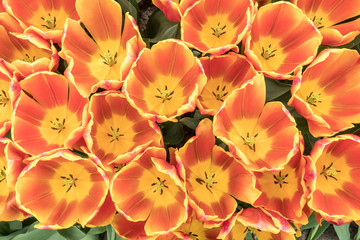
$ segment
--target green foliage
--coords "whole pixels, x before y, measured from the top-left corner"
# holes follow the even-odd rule
[[[309,234],[307,240],[315,240],[319,238],[330,225],[331,224],[325,221],[322,221],[322,225],[321,226],[319,225],[316,226],[311,229]]]
[[[334,225],[333,226],[339,239],[350,239],[350,229],[349,231],[350,224],[345,224],[347,225],[342,225],[338,226]]]
[[[116,0],[121,6],[123,13],[129,12],[129,14],[133,17],[138,24],[139,16],[138,11],[139,13],[138,1],[134,0]]]
[[[146,37],[149,38],[151,43],[155,43],[159,41],[171,38],[174,38],[179,39],[180,37],[180,23],[177,23],[169,21],[164,15],[162,11],[158,10],[151,15],[147,24],[146,31]]]
[[[172,122],[168,121],[170,122],[165,122],[159,125],[162,132],[164,141],[165,144],[170,145],[176,145],[180,143],[181,143],[184,138],[184,134],[183,127],[182,123],[178,122]]]
[[[359,225],[357,233],[354,237],[354,240],[360,240],[360,227]]]
[[[290,93],[291,84],[283,83],[278,80],[273,79],[266,77],[265,76],[266,92],[266,102],[272,101],[277,99],[287,93]]]
[[[99,240],[99,234],[103,233],[107,231],[107,227],[83,228],[79,225],[75,225],[71,227],[66,229],[57,230],[39,229],[33,227],[39,223],[35,218],[31,217],[21,222],[22,221],[0,222],[0,240],[8,240],[12,239],[17,240],[73,240]],[[116,238],[116,240],[122,239],[120,238]]]
[[[107,225],[109,226],[106,226],[107,240],[126,240],[122,238],[117,235],[114,229],[111,225]]]

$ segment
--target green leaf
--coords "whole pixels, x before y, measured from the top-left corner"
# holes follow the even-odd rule
[[[288,92],[290,92],[291,86],[290,84],[283,83],[278,80],[273,79],[265,77],[266,89],[266,100],[267,102],[275,99],[283,95]]]
[[[195,130],[198,125],[200,120],[196,118],[185,117],[183,118],[179,121],[187,127],[191,129]]]
[[[180,23],[172,22],[167,19],[164,15],[162,11],[158,10],[153,13],[150,17],[147,24],[146,33],[146,37],[150,38],[150,43],[155,43],[159,41],[172,38],[176,38],[178,34],[178,28],[180,27]]]
[[[358,230],[356,235],[354,236],[354,240],[360,240],[360,226],[358,226]]]
[[[330,225],[330,223],[325,221],[322,221],[322,225],[317,225],[316,227],[312,228],[307,239],[308,240],[317,240]]]
[[[116,0],[121,6],[123,13],[129,12],[129,13],[133,18],[134,16],[135,21],[138,22],[138,11],[139,11],[137,2],[135,1],[137,0]]]
[[[175,145],[180,143],[184,138],[184,134],[183,127],[182,123],[178,122],[171,122],[170,121],[162,123],[162,131],[165,144]]]
[[[16,236],[20,234],[22,234],[26,232],[27,230],[27,228],[24,228],[15,232],[13,232],[9,234],[4,235],[0,234],[0,240],[8,240],[12,239]]]
[[[319,225],[318,224],[318,223],[315,216],[315,212],[312,212],[312,213],[308,219],[308,223],[307,224],[300,227],[300,230],[303,230],[312,228]]]
[[[68,240],[68,239],[64,237],[57,232],[48,239],[46,240]]]
[[[350,228],[350,223],[348,224],[338,226],[334,225],[333,226],[339,239],[345,239],[343,240],[350,239],[350,233],[349,226]]]
[[[58,230],[59,234],[60,234],[64,237],[69,240],[79,240],[85,237],[86,235],[85,233],[80,230],[80,229],[75,226],[65,229]]]
[[[99,238],[99,236],[97,235],[90,235],[88,234],[83,238],[80,240],[98,240]]]
[[[111,225],[107,225],[106,228],[107,236],[107,240],[127,240],[125,239],[124,239],[118,236],[116,233],[114,229]]]
[[[103,227],[99,227],[91,228],[87,233],[87,235],[94,235],[104,233],[106,230],[106,226],[101,226]]]
[[[8,222],[2,221],[4,222],[0,222],[0,236],[5,236],[10,233],[11,233],[9,222]]]
[[[34,229],[34,230],[21,234],[20,234],[13,238],[13,240],[27,240],[31,239],[42,240],[47,240],[57,232],[55,230],[39,229]]]
[[[11,232],[19,230],[23,228],[23,225],[21,221],[13,221],[9,223],[10,230]]]

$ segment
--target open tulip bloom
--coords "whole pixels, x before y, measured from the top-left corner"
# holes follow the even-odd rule
[[[275,170],[283,168],[286,165],[298,150],[299,134],[295,126],[296,124],[293,118],[283,105],[279,102],[270,102],[265,105],[265,83],[262,75],[258,75],[246,83],[240,88],[236,90],[225,100],[224,104],[218,113],[214,116],[214,135],[229,145],[230,152],[234,154],[241,161],[252,170],[260,171],[267,170]]]
[[[12,138],[17,145],[26,152],[30,154],[35,155],[54,149],[61,147],[73,148],[73,144],[81,138],[83,132],[82,121],[82,114],[85,106],[89,101],[82,97],[73,84],[68,81],[64,76],[50,72],[39,72],[31,75],[20,82],[17,87],[13,87],[13,91],[20,92],[13,115],[12,122]]]
[[[260,9],[256,15],[250,32],[244,41],[245,47],[245,53],[257,70],[262,72],[267,76],[280,79],[291,79],[293,71],[299,67],[310,63],[315,58],[317,50],[321,42],[322,38],[320,33],[313,24],[300,9],[288,2],[282,1],[266,5]]]
[[[360,163],[359,159],[360,149],[360,137],[353,135],[340,135],[333,138],[327,138],[317,141],[309,156],[305,157],[307,161],[308,172],[305,178],[311,188],[310,199],[308,203],[309,207],[316,211],[323,218],[327,221],[334,223],[338,225],[348,223],[354,220],[360,220],[360,189],[358,184],[360,180]]]
[[[301,76],[294,80],[292,88],[292,97],[289,101],[289,105],[295,107],[296,111],[308,120],[309,130],[313,136],[317,137],[324,136],[331,136],[339,132],[353,127],[353,123],[360,123],[360,101],[357,97],[360,93],[360,85],[359,81],[354,81],[360,74],[360,56],[357,51],[345,49],[329,49],[321,52],[317,58],[308,67]]]
[[[313,240],[332,223],[340,240],[350,239],[355,233],[348,234],[346,224],[359,224],[357,239],[360,234],[360,117],[360,0],[87,0],[0,0],[0,239],[73,239],[117,238],[132,240],[293,240],[308,230]]]
[[[75,84],[82,96],[87,97],[92,93],[96,91],[99,87],[107,89],[119,89],[128,73],[132,64],[136,59],[140,50],[146,46],[141,38],[134,20],[129,14],[126,14],[123,23],[121,6],[112,0],[78,0],[76,3],[76,8],[80,16],[81,22],[70,19],[66,22],[62,41],[63,47],[60,55],[69,62],[69,67],[64,74]],[[81,23],[86,27],[87,32],[82,28]]]
[[[181,21],[181,39],[189,46],[205,53],[209,53],[217,55],[222,54],[232,49],[238,52],[237,44],[242,40],[249,29],[253,16],[254,6],[253,2],[249,0],[240,0],[236,1],[226,0],[200,0],[187,10]]]
[[[354,20],[353,18],[360,14],[360,1],[344,0],[341,1],[335,0],[320,1],[316,0],[292,0],[292,2],[298,6],[314,23],[319,30],[323,37],[322,44],[333,46],[338,46],[346,44],[352,41],[360,32],[360,19],[358,18]]]

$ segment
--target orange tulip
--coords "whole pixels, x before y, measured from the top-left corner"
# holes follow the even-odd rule
[[[181,20],[181,38],[189,47],[197,49],[205,54],[208,53],[219,55],[224,53],[232,49],[238,53],[238,45],[249,30],[253,18],[254,8],[253,0],[240,0],[236,1],[226,0],[200,0],[187,10]]]
[[[243,163],[252,170],[261,171],[272,171],[282,169],[298,151],[299,135],[295,121],[282,103],[278,102],[270,102],[265,105],[265,82],[261,74],[246,83],[240,88],[234,91],[225,101],[223,106],[214,118],[214,134],[229,146],[230,152],[234,154]]]
[[[247,233],[250,232],[254,240],[256,235],[257,239],[266,240],[295,240],[294,231],[293,227],[283,218],[279,215],[274,212],[268,211],[261,208],[247,208],[242,210],[238,213],[234,214],[232,218],[226,222],[223,223],[223,227],[219,237],[223,237],[229,235],[229,239],[244,239]]]
[[[28,214],[22,211],[19,207],[15,200],[15,190],[14,185],[10,184],[9,177],[11,177],[12,171],[10,171],[8,162],[6,158],[5,151],[6,146],[12,142],[8,139],[4,138],[0,138],[0,190],[1,188],[0,195],[0,221],[5,221],[22,220],[29,216]]]
[[[315,57],[322,38],[321,34],[313,24],[311,20],[307,18],[301,10],[289,2],[282,1],[270,4],[261,7],[255,17],[250,33],[244,41],[245,47],[245,53],[256,69],[262,72],[267,76],[280,79],[293,79],[292,72],[301,66],[309,64]]]
[[[292,2],[298,6],[314,23],[314,24],[319,30],[323,37],[322,43],[323,45],[338,46],[351,42],[356,36],[360,34],[360,18],[344,23],[343,22],[359,15],[360,11],[360,2],[351,0],[341,0],[343,1],[333,0],[322,1],[316,0],[292,0]]]
[[[303,141],[300,141],[298,152],[292,158],[289,163],[285,165],[283,169],[278,171],[260,172],[255,172],[256,180],[256,188],[260,190],[262,193],[259,198],[255,201],[254,206],[261,206],[268,210],[276,211],[277,212],[287,219],[296,224],[306,224],[308,221],[308,215],[302,210],[307,202],[307,198],[309,191],[304,179],[306,162],[302,155],[303,149],[304,151]]]
[[[76,141],[81,138],[84,129],[81,125],[82,121],[82,113],[85,106],[88,102],[87,98],[82,98],[76,89],[64,76],[49,72],[38,72],[27,77],[19,83],[21,90],[19,98],[15,107],[12,122],[12,138],[19,147],[27,153],[36,155],[55,148],[64,147],[71,148]]]
[[[75,84],[82,96],[87,97],[94,92],[100,87],[106,89],[119,89],[128,73],[133,63],[136,59],[141,49],[145,48],[145,44],[142,40],[135,21],[128,13],[122,21],[122,10],[119,4],[112,0],[78,0],[76,3],[76,8],[81,18],[81,22],[86,28],[89,34],[83,29],[79,21],[68,19],[65,25],[64,34],[62,41],[63,46],[62,50],[59,54],[68,62],[69,66],[65,71],[65,75]]]
[[[153,4],[159,8],[163,12],[167,19],[174,22],[180,22],[181,19],[187,9],[192,7],[193,4],[197,2],[197,0],[152,0]]]
[[[360,56],[357,51],[346,49],[328,49],[321,52],[317,58],[309,65],[302,75],[294,80],[291,91],[293,96],[289,101],[289,105],[295,107],[296,111],[307,119],[310,133],[315,137],[326,136],[330,136],[347,129],[353,127],[353,123],[360,123],[360,99],[356,97],[360,94],[360,86],[359,82],[353,80],[360,76]]]
[[[59,61],[59,57],[56,49],[54,45],[45,40],[39,35],[37,33],[31,34],[9,33],[9,30],[2,26],[0,26],[0,58],[3,59],[0,63],[2,66],[12,73],[19,73],[22,78],[39,71],[54,71],[57,69]]]
[[[254,175],[244,168],[236,159],[226,152],[220,147],[215,145],[215,137],[212,132],[212,122],[208,119],[204,119],[199,125],[196,131],[196,136],[192,138],[178,151],[177,155],[181,172],[184,172],[186,184],[186,188],[189,195],[190,204],[196,214],[197,218],[202,221],[223,221],[231,217],[237,207],[237,202],[234,198],[253,204],[260,194],[255,188]]]
[[[4,137],[5,135],[11,127],[11,118],[13,110],[12,106],[12,102],[9,91],[10,87],[11,79],[11,74],[5,70],[1,68],[0,69],[0,137]]]
[[[166,162],[166,153],[165,149],[160,148],[148,147],[145,152],[139,155],[126,166],[114,175],[110,190],[112,198],[118,211],[125,216],[127,220],[138,222],[141,221],[146,221],[144,228],[146,235],[150,236],[161,234],[165,234],[178,228],[187,218],[188,201],[183,182],[179,178],[177,171],[175,167]]]
[[[203,67],[208,80],[201,94],[198,98],[197,106],[199,107],[201,113],[204,114],[214,115],[217,113],[224,101],[234,89],[241,87],[242,84],[256,75],[257,73],[250,62],[249,63],[243,55],[229,53],[225,55],[200,58]]]
[[[83,226],[87,224],[97,212],[99,208],[105,200],[108,190],[108,178],[103,170],[98,167],[91,161],[82,158],[65,149],[59,149],[47,153],[34,158],[32,162],[23,170],[19,176],[15,187],[16,193],[16,199],[21,207],[39,220],[39,222],[36,226],[37,228],[56,229],[67,228],[73,225],[77,222]]]
[[[90,152],[98,157],[106,169],[108,164],[116,162],[118,164],[125,163],[131,160],[137,155],[143,151],[149,146],[163,147],[161,132],[155,123],[150,122],[142,117],[128,102],[124,96],[119,92],[104,92],[92,96],[90,101],[89,112],[91,119],[84,133],[84,137]]]
[[[360,164],[359,160],[360,148],[360,137],[353,135],[340,135],[333,138],[325,138],[316,142],[309,156],[305,156],[308,168],[308,172],[305,178],[312,190],[308,206],[318,213],[327,221],[339,225],[348,223],[355,220],[360,221],[360,188],[358,184],[360,180]]]
[[[177,40],[172,39],[159,42],[150,49],[144,49],[137,60],[125,81],[123,90],[131,105],[137,109],[143,117],[157,122],[172,121],[176,121],[175,117],[194,110],[197,98],[206,83],[206,77],[200,62],[185,45],[185,44]]]
[[[45,40],[50,40],[56,43],[60,43],[62,35],[64,25],[67,18],[78,20],[79,18],[75,8],[75,0],[64,0],[60,1],[48,0],[41,1],[33,0],[22,1],[12,0],[3,0],[3,4],[7,11],[11,13],[16,19],[18,19],[25,29],[25,33],[29,33],[31,34],[36,33],[42,36]]]

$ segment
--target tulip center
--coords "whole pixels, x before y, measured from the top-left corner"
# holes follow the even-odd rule
[[[312,20],[318,29],[320,29],[324,27],[322,23],[323,18],[322,17],[318,17],[314,16],[314,18]]]
[[[53,18],[49,12],[48,15],[46,18],[42,17],[40,18],[46,23],[40,26],[42,26],[48,29],[54,29],[56,26],[56,19],[55,15]]]
[[[5,179],[6,181],[6,168],[4,165],[2,170],[1,168],[0,171],[0,183],[4,181]]]
[[[1,106],[5,107],[9,100],[10,100],[5,91],[3,90],[1,90],[0,95],[0,106],[3,105]]]
[[[274,181],[275,184],[279,184],[279,185],[281,189],[283,184],[287,184],[289,183],[284,180],[288,177],[288,174],[282,175],[282,174],[281,170],[278,175],[276,175],[274,174],[273,176],[275,180]]]
[[[163,189],[164,187],[167,188],[169,187],[166,185],[165,186],[165,181],[167,180],[164,180],[160,181],[162,180],[158,177],[157,176],[157,181],[151,184],[151,186],[154,186],[155,188],[153,192],[155,193],[156,191],[160,190],[160,195],[164,194],[163,193]]]
[[[244,144],[242,145],[247,145],[249,148],[255,152],[255,140],[258,135],[259,134],[256,134],[252,137],[251,138],[248,132],[246,137],[247,138],[245,138],[241,136],[242,140],[243,138]]]
[[[106,54],[102,55],[100,53],[101,58],[103,59],[103,63],[109,66],[110,67],[111,67],[117,63],[117,59],[116,61],[117,56],[117,52],[115,52],[114,57],[112,55],[109,49],[108,52]]]
[[[218,38],[222,35],[226,33],[227,32],[223,30],[226,28],[226,25],[222,26],[221,27],[220,22],[218,22],[218,24],[215,28],[211,27],[212,31],[213,31],[212,35],[216,36]]]
[[[51,125],[51,129],[56,130],[57,130],[59,134],[64,128],[65,130],[65,120],[64,118],[61,122],[58,117],[57,119],[56,117],[56,120],[55,121],[51,121],[49,122],[53,125]]]
[[[265,60],[269,60],[268,59],[275,56],[275,54],[274,53],[278,50],[276,49],[272,49],[271,44],[270,44],[265,50],[263,46],[262,49],[262,51],[261,55]]]
[[[188,235],[191,239],[195,240],[199,240],[198,236],[199,235],[192,232],[189,232]]]
[[[126,166],[126,163],[122,163],[124,164],[114,164],[114,170],[116,173],[122,169],[122,168]]]
[[[155,95],[156,98],[158,98],[162,99],[162,103],[163,103],[167,100],[171,100],[172,98],[173,93],[174,95],[174,91],[169,92],[167,85],[165,85],[165,89],[163,90],[158,89],[160,88],[156,88],[160,95]]]
[[[107,133],[108,136],[112,138],[110,141],[110,143],[114,141],[115,140],[119,141],[119,137],[122,136],[124,136],[124,134],[120,134],[119,132],[119,128],[115,129],[117,130],[115,132],[112,126],[109,128],[111,129],[111,133]]]
[[[321,93],[317,94],[312,92],[309,94],[310,95],[306,97],[306,101],[311,105],[312,105],[316,107],[318,105],[315,103],[319,103],[323,102],[319,100]]]
[[[213,181],[215,176],[215,173],[210,176],[208,176],[206,170],[205,172],[205,180],[201,179],[202,178],[197,178],[195,179],[198,183],[202,185],[203,184],[205,184],[206,188],[212,193],[211,189],[209,188],[212,188],[213,184],[217,184],[217,182]]]
[[[63,176],[59,177],[64,180],[64,184],[61,186],[65,187],[69,187],[68,188],[66,192],[69,192],[70,190],[73,186],[76,187],[77,187],[76,184],[76,180],[77,182],[78,178],[74,178],[72,174],[69,174],[69,177]]]
[[[219,101],[224,102],[223,98],[228,94],[228,92],[224,92],[226,88],[226,86],[224,86],[220,91],[220,86],[218,85],[216,89],[216,94],[213,90],[212,93],[216,98]]]
[[[323,166],[322,173],[321,171],[320,175],[324,175],[325,179],[328,180],[328,177],[332,178],[337,181],[339,180],[335,177],[339,172],[341,172],[340,170],[336,170],[333,166],[333,161],[327,168],[324,164]]]
[[[255,233],[257,229],[256,229],[253,227],[246,227],[245,231],[243,232],[246,233],[248,231],[250,231],[251,234],[255,234]]]
[[[27,54],[25,54],[25,58],[22,60],[29,63],[31,63],[35,61],[35,56],[32,57],[32,58]]]

